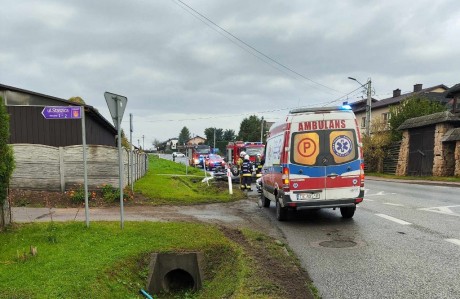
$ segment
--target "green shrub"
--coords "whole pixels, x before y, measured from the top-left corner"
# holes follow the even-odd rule
[[[15,166],[13,152],[12,147],[8,144],[9,140],[9,115],[7,112],[2,98],[0,96],[0,206],[3,212],[3,205],[7,198],[7,190],[11,176]],[[0,211],[0,226],[4,225],[3,213]]]
[[[81,185],[78,189],[70,191],[70,197],[73,203],[81,203],[85,202],[85,192],[83,187]],[[88,193],[88,197],[89,199],[91,195],[89,191]]]
[[[119,197],[119,190],[111,185],[109,184],[103,186],[101,191],[102,193],[102,198],[107,202],[115,202]]]

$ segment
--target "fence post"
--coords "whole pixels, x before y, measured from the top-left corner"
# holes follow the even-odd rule
[[[59,164],[60,182],[60,188],[62,193],[66,192],[65,191],[65,174],[64,155],[64,149],[63,147],[59,147]]]

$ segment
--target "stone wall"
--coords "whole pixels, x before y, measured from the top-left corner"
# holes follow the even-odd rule
[[[84,169],[82,145],[63,147],[55,147],[33,144],[12,144],[16,166],[10,184],[10,188],[39,190],[64,191],[79,185],[84,185]],[[114,147],[95,145],[87,145],[87,167],[88,187],[95,190],[105,184],[109,184],[117,188],[119,187],[119,180],[118,149]],[[123,149],[124,176],[123,181],[124,186],[128,185],[128,180],[132,175],[135,181],[146,174],[147,155],[143,153],[134,155],[133,161],[128,161],[128,152]],[[131,163],[134,163],[134,173],[131,174]]]
[[[441,123],[436,125],[435,130],[434,151],[433,172],[433,176],[450,176],[454,175],[455,167],[455,160],[451,158],[454,158],[455,144],[451,142],[442,143],[442,140],[447,131],[453,128],[451,124]]]
[[[396,171],[396,175],[400,176],[404,176],[407,175],[408,164],[409,156],[409,141],[410,139],[408,130],[404,130],[402,135],[402,139],[400,147],[399,155],[397,165]]]

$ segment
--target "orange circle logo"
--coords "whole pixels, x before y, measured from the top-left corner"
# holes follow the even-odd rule
[[[297,152],[302,156],[306,158],[311,157],[316,151],[317,146],[313,139],[307,138],[305,138],[301,140],[300,141],[297,146]]]

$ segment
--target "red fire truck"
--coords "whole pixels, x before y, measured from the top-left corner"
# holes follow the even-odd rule
[[[226,148],[227,152],[226,158],[229,164],[231,170],[234,175],[238,175],[238,171],[237,162],[240,157],[240,154],[243,150],[250,158],[250,162],[255,162],[257,154],[260,154],[263,161],[264,157],[264,153],[265,145],[260,142],[249,142],[237,141],[235,142],[229,142]]]
[[[192,146],[187,149],[188,153],[187,152],[189,159],[189,165],[193,166],[194,167],[203,167],[204,163],[203,161],[206,159],[211,152],[211,147],[207,145],[196,145]]]

